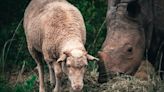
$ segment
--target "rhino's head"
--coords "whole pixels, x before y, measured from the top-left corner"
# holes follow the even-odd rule
[[[139,9],[138,3],[135,8],[133,5],[134,4],[135,6],[135,2],[131,2],[133,3],[121,3],[119,4],[115,7],[111,7],[107,14],[107,29],[108,29],[106,38],[101,51],[100,50],[98,54],[99,56],[101,61],[103,61],[106,69],[108,73],[112,74],[114,73],[118,73],[133,74],[136,70],[140,64],[142,60],[144,55],[145,45],[145,39],[144,32],[142,28],[139,24],[137,20],[136,20],[139,15],[138,16],[139,11],[138,7]]]
[[[136,70],[140,64],[142,60],[144,55],[144,51],[145,43],[144,44],[145,39],[142,33],[139,29],[132,28],[128,27],[128,29],[126,28],[121,28],[117,27],[119,28],[115,28],[113,29],[118,31],[110,32],[109,33],[107,39],[106,39],[104,44],[102,48],[102,51],[99,52],[99,56],[100,58],[105,64],[106,69],[110,71],[107,72],[118,73],[116,72],[120,73],[133,74]],[[131,31],[128,31],[129,30]]]

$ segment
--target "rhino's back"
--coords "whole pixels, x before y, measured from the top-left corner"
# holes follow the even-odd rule
[[[158,30],[159,33],[157,34],[164,35],[164,0],[154,0],[154,17],[155,29]],[[161,35],[161,37],[162,37],[162,36]]]

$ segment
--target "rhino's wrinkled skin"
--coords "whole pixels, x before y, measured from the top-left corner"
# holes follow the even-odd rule
[[[122,2],[115,4],[114,3],[112,7],[110,4],[111,4],[111,0],[109,0],[109,1],[108,5],[110,6],[107,13],[107,33],[106,38],[102,46],[101,51],[99,51],[98,55],[99,55],[101,62],[99,62],[104,64],[106,72],[110,75],[118,73],[122,73],[129,74],[133,75],[136,71],[140,65],[144,57],[145,43],[145,38],[144,31],[138,20],[140,16],[138,13],[140,13],[140,6],[134,2],[130,3],[124,3]],[[100,72],[99,77],[100,77],[105,74],[100,74],[102,73]],[[102,65],[100,64],[100,68]],[[101,78],[98,79],[100,79],[101,82]],[[101,72],[101,69],[99,69],[100,70]]]
[[[164,1],[160,0],[108,0],[107,22],[107,35],[100,52],[99,51],[99,56],[101,60],[101,62],[99,62],[99,82],[103,82],[105,80],[101,80],[105,77],[106,79],[108,74],[110,75],[114,73],[122,73],[129,74],[133,75],[141,64],[142,60],[147,59],[158,69],[164,70],[164,60],[163,58],[161,62],[159,62],[159,57],[164,51],[164,45],[163,47],[164,41]],[[162,72],[161,75],[163,75]]]

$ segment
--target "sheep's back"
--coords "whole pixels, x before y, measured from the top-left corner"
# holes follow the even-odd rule
[[[41,7],[37,7],[37,5],[37,4],[30,3],[27,9],[26,10],[25,15],[24,24],[27,40],[28,41],[37,48],[39,49],[37,50],[41,50],[42,45],[44,40],[49,42],[49,44],[51,44],[56,45],[60,43],[63,38],[68,39],[72,36],[78,36],[81,40],[82,38],[83,43],[85,43],[86,34],[85,29],[85,25],[83,19],[83,18],[80,12],[77,8],[65,1],[63,2],[55,2],[57,1],[52,2],[49,0],[49,3],[43,3],[46,4]],[[36,7],[34,7],[35,5]]]

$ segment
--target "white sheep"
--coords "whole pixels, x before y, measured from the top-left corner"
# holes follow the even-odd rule
[[[87,54],[87,53],[84,46],[86,38],[86,31],[84,21],[82,16],[79,10],[65,0],[32,0],[26,9],[24,17],[24,26],[28,47],[29,51],[31,55],[37,64],[39,75],[39,92],[45,92],[44,83],[43,64],[42,66],[40,54],[42,54],[44,58],[44,59],[48,65],[50,74],[50,80],[51,84],[55,85],[55,80],[56,78],[56,83],[55,87],[53,91],[56,92],[61,92],[61,82],[62,72],[65,72],[69,79],[71,83],[71,86],[74,91],[81,91],[83,87],[83,79],[87,64],[88,64],[87,59],[92,60],[96,59],[97,61],[97,58]],[[54,72],[55,74],[55,79],[54,76]]]

